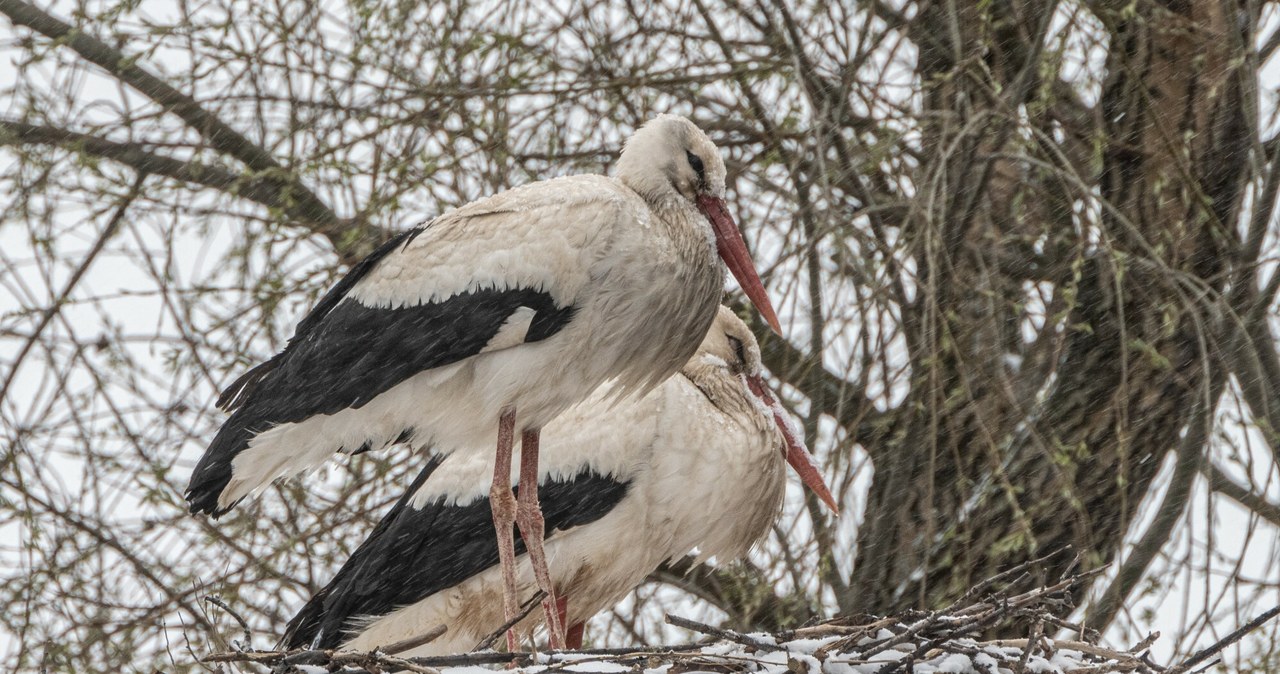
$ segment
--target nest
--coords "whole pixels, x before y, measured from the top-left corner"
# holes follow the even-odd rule
[[[489,666],[498,671],[514,667],[526,672],[681,674],[690,672],[782,674],[1100,674],[1123,672],[1158,674],[1188,674],[1217,664],[1216,654],[1280,613],[1280,606],[1264,613],[1220,641],[1176,665],[1162,666],[1149,659],[1149,648],[1159,635],[1155,633],[1123,651],[1100,644],[1097,632],[1067,621],[1074,608],[1071,595],[1098,571],[1073,575],[1055,584],[1019,594],[989,592],[989,587],[1010,574],[984,581],[947,609],[933,612],[910,611],[894,616],[846,616],[778,633],[741,633],[668,614],[667,623],[705,635],[700,642],[668,646],[508,653],[485,651],[450,656],[405,658],[394,655],[431,640],[432,635],[369,653],[326,650],[258,651],[240,650],[210,654],[205,663],[255,663],[281,674],[298,672],[356,674],[407,671],[422,674],[449,674],[452,668]],[[989,634],[1026,635],[1019,638],[985,639]],[[1050,634],[1074,634],[1076,638],[1050,638]]]

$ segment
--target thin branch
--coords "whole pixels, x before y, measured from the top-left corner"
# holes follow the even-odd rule
[[[481,640],[472,650],[479,651],[487,650],[493,647],[497,640],[532,613],[535,608],[539,607],[546,594],[544,590],[539,590],[523,605],[520,612]]]
[[[246,176],[219,166],[188,161],[152,152],[146,149],[147,144],[140,142],[118,142],[92,135],[55,127],[30,124],[14,120],[0,119],[0,145],[43,145],[59,147],[115,161],[139,171],[211,188],[241,197],[270,208],[279,209],[292,220],[305,220],[309,217],[298,205],[288,200],[284,185],[276,178],[261,175]]]
[[[243,648],[247,649],[251,646],[252,633],[247,621],[236,611],[222,599],[214,595],[206,595],[203,599],[204,601],[220,608],[229,614],[242,628],[244,637]]]
[[[911,671],[914,664],[936,667],[952,653],[973,656],[984,652],[1003,672],[1028,663],[1029,656],[1057,659],[1060,671],[1072,673],[1151,672],[1163,669],[1139,656],[1085,641],[1042,639],[1043,624],[1060,624],[1057,616],[1071,613],[1070,592],[1098,574],[1094,571],[1069,576],[1056,583],[1016,595],[998,592],[951,614],[908,611],[891,617],[845,616],[799,630],[772,633],[765,637],[748,635],[668,614],[666,622],[714,637],[718,641],[666,646],[511,653],[481,652],[453,655],[390,659],[384,653],[323,650],[224,652],[210,654],[201,660],[206,663],[244,662],[275,666],[310,665],[351,672],[353,666],[376,672],[375,667],[433,668],[474,665],[508,664],[517,667],[544,665],[548,671],[566,670],[571,666],[580,671],[591,662],[634,670],[669,666],[674,671],[739,671],[744,662],[804,662],[794,659],[800,654],[810,655],[826,665],[845,668],[873,664],[880,673]],[[981,642],[974,637],[1000,624],[1031,637]],[[1080,655],[1055,656],[1054,650],[1076,650]],[[726,649],[723,641],[741,645]],[[967,594],[975,595],[983,592],[976,588]],[[795,671],[812,671],[793,665]],[[824,642],[815,649],[815,638]]]
[[[0,0],[0,11],[9,16],[15,24],[28,27],[52,39],[62,41],[87,60],[100,67],[181,118],[215,148],[241,161],[254,171],[283,171],[283,167],[266,151],[223,122],[191,98],[135,64],[134,60],[91,34],[64,22],[21,0]],[[300,193],[295,196],[308,200],[317,221],[332,222],[339,218],[314,195],[300,188]]]
[[[128,209],[139,195],[142,186],[148,174],[144,172],[139,172],[129,192],[122,197],[114,213],[93,244],[84,259],[77,267],[62,289],[50,304],[42,313],[40,319],[19,350],[0,388],[0,402],[4,401],[11,386],[23,362],[53,318],[62,308],[79,282],[117,231]]]
[[[213,149],[240,161],[255,172],[274,178],[281,186],[280,202],[295,204],[292,211],[298,221],[333,241],[340,255],[346,256],[368,244],[359,236],[352,236],[352,223],[342,219],[322,200],[301,182],[295,174],[281,165],[269,152],[228,125],[190,96],[178,90],[138,65],[135,59],[84,30],[71,25],[22,0],[0,0],[0,9],[15,25],[24,26],[68,46],[81,56],[176,115],[208,142]]]
[[[1280,355],[1275,348],[1276,342],[1264,312],[1252,316],[1252,308],[1246,308],[1243,317],[1238,310],[1230,319],[1234,331],[1232,348],[1224,350],[1224,356],[1231,371],[1235,374],[1245,400],[1274,456],[1280,458],[1280,390]],[[1273,297],[1273,289],[1269,289],[1254,300],[1261,306],[1267,303],[1266,297]],[[1280,284],[1280,273],[1276,273],[1271,280]]]
[[[666,614],[665,621],[669,624],[723,640],[735,642],[755,649],[772,650],[774,645],[763,642],[750,636],[741,634],[734,631],[715,627],[696,621],[671,614]]]
[[[746,560],[724,567],[698,563],[696,556],[690,555],[662,564],[648,576],[648,581],[666,584],[705,600],[725,611],[734,625],[751,630],[780,630],[785,616],[807,616],[811,611],[806,598],[800,595],[779,595],[775,581],[753,564]]]
[[[1251,620],[1214,644],[1198,652],[1182,663],[1167,670],[1167,674],[1180,674],[1187,671],[1192,667],[1215,655],[1273,618],[1280,615],[1280,606],[1276,606]]]
[[[448,632],[447,625],[440,624],[420,635],[396,642],[381,648],[380,650],[388,654],[394,655],[420,647],[435,641]]]
[[[1225,495],[1259,516],[1280,528],[1280,504],[1271,503],[1264,497],[1237,483],[1229,477],[1215,465],[1208,465],[1203,471],[1207,478],[1212,491]]]

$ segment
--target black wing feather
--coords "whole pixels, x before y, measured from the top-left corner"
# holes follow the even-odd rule
[[[356,635],[360,630],[351,623],[355,618],[382,615],[422,600],[498,564],[496,536],[488,497],[464,506],[445,505],[441,499],[417,510],[408,503],[438,462],[428,466],[326,587],[319,591],[288,624],[282,643],[286,648],[312,647],[335,648]],[[540,485],[539,494],[548,540],[558,531],[594,522],[609,513],[626,495],[629,483],[587,471],[564,480],[546,480]],[[515,531],[516,555],[525,553],[525,543]]]
[[[223,393],[218,404],[234,410],[196,466],[186,496],[192,512],[220,515],[228,508],[218,508],[218,497],[232,477],[231,462],[257,434],[279,424],[301,421],[318,414],[331,414],[347,408],[357,408],[418,373],[459,361],[482,351],[516,310],[528,307],[535,311],[525,342],[535,342],[555,334],[571,321],[577,309],[573,306],[558,307],[548,291],[531,288],[482,288],[454,295],[436,302],[393,308],[370,307],[346,298],[352,287],[398,246],[406,245],[423,229],[417,228],[393,238],[355,266],[348,275],[332,288],[300,323],[283,351],[242,376]]]
[[[354,285],[368,274],[378,262],[398,247],[407,245],[425,230],[425,226],[419,226],[399,233],[379,246],[375,250],[352,267],[342,279],[325,293],[317,303],[298,324],[288,344],[300,341],[309,336],[322,320],[346,295]],[[266,374],[277,367],[289,349],[287,344],[286,349],[269,360],[254,367],[238,378],[221,393],[216,404],[220,409],[231,411],[240,406]]]

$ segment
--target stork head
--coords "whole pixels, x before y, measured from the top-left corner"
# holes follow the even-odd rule
[[[718,150],[704,132],[686,118],[665,113],[645,124],[627,140],[618,162],[618,178],[653,205],[661,208],[677,199],[696,207],[708,220],[714,235],[717,251],[748,296],[774,331],[781,333],[778,319],[747,250],[739,229],[725,203],[726,169]]]
[[[738,378],[741,383],[760,404],[761,411],[771,417],[781,433],[785,458],[807,487],[834,512],[838,512],[838,507],[803,439],[803,432],[796,428],[784,410],[771,393],[764,379],[760,347],[754,335],[743,321],[727,307],[721,306],[710,330],[704,339],[695,358],[723,362],[730,374]]]

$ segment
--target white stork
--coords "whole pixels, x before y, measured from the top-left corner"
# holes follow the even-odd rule
[[[723,307],[696,355],[674,376],[642,398],[615,403],[615,390],[608,384],[544,428],[539,487],[547,525],[546,548],[563,623],[569,626],[569,647],[580,647],[583,623],[621,599],[665,561],[678,560],[696,549],[700,559],[732,560],[746,553],[767,531],[780,509],[784,487],[784,458],[818,496],[834,510],[836,506],[801,439],[790,426],[762,380],[759,348],[752,333],[731,311]],[[486,503],[492,454],[459,453],[429,465],[338,573],[290,622],[281,644],[289,648],[313,647],[370,650],[412,640],[443,624],[448,628],[443,637],[399,655],[435,655],[467,651],[506,622],[498,607],[503,583]],[[520,556],[518,585],[522,594],[531,594],[536,582],[525,555]],[[534,614],[520,624],[520,631],[530,634],[542,620]]]
[[[186,494],[192,512],[217,516],[278,478],[316,466],[335,452],[355,453],[402,441],[431,452],[498,446],[491,497],[506,585],[504,611],[516,615],[513,525],[518,523],[541,586],[549,593],[545,606],[554,645],[560,642],[552,589],[541,546],[543,523],[536,489],[521,490],[518,502],[507,479],[516,431],[522,432],[521,475],[536,481],[539,430],[567,407],[582,400],[606,380],[616,380],[618,396],[642,394],[671,375],[693,354],[714,317],[725,280],[717,252],[775,331],[779,325],[736,225],[723,203],[726,170],[716,148],[702,131],[683,117],[662,115],[643,126],[627,142],[617,164],[617,178],[587,175],[538,182],[476,201],[395,237],[358,264],[303,319],[283,351],[240,377],[220,396],[219,405],[232,412],[196,467]]]

